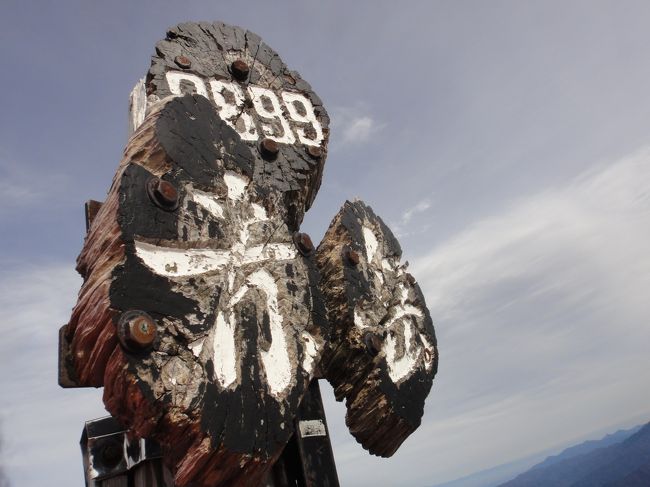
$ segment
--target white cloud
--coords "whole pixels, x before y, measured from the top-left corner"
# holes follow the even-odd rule
[[[431,227],[430,223],[424,222],[418,225],[412,226],[414,225],[409,226],[413,217],[417,215],[425,213],[431,206],[429,199],[424,199],[403,211],[399,219],[399,221],[391,223],[391,227],[394,234],[398,237],[402,238],[409,236],[425,233]]]
[[[416,214],[421,213],[425,211],[431,207],[431,203],[427,200],[422,200],[412,207],[408,209],[402,214],[401,221],[404,225],[405,224],[409,223],[412,217]]]
[[[440,349],[440,370],[427,404],[423,424],[392,459],[377,461],[351,442],[342,443],[338,453],[339,467],[351,485],[398,485],[403,471],[408,471],[411,485],[432,485],[580,439],[595,431],[650,420],[650,392],[645,371],[650,369],[647,345],[650,341],[650,253],[646,250],[650,237],[650,148],[609,166],[584,174],[560,188],[544,191],[517,202],[499,214],[475,223],[413,262],[410,270],[420,282],[436,325]]]
[[[3,441],[3,460],[6,472],[13,485],[37,485],[42,479],[42,471],[48,472],[48,479],[54,485],[83,485],[81,456],[78,443],[84,421],[105,415],[99,389],[61,389],[57,384],[57,354],[58,330],[67,321],[80,286],[80,280],[74,271],[74,263],[36,267],[25,262],[20,267],[14,266],[9,270],[5,264],[0,275],[0,320],[2,331],[0,350],[3,366],[2,393],[0,397],[0,424]]]
[[[361,104],[351,107],[336,107],[332,109],[332,136],[344,144],[361,144],[367,142],[373,135],[381,130],[384,125],[376,121]],[[333,142],[331,146],[337,146]]]

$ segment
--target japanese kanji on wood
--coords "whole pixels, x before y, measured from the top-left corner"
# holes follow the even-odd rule
[[[300,403],[318,368],[334,386],[337,399],[346,399],[349,430],[369,452],[389,457],[420,422],[438,360],[434,330],[421,291],[402,264],[399,244],[384,223],[363,202],[345,203],[317,250],[300,226],[319,189],[327,153],[329,119],[322,102],[297,72],[288,69],[277,54],[254,33],[217,22],[178,24],[157,45],[148,74],[131,93],[131,136],[104,203],[92,205],[92,220],[76,267],[84,279],[77,304],[61,334],[62,384],[104,387],[104,406],[135,437],[156,439],[178,486],[259,485],[290,439]]]

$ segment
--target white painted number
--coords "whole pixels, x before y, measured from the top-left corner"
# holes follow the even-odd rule
[[[293,120],[305,124],[311,124],[312,128],[311,134],[306,130],[304,126],[296,129],[300,142],[304,144],[318,146],[323,139],[322,128],[315,115],[314,109],[309,99],[300,94],[288,92],[283,92],[282,97],[288,110],[289,114]],[[298,106],[302,106],[304,114],[300,113]]]
[[[299,93],[285,91],[280,93],[281,101],[273,90],[255,86],[248,86],[247,91],[253,104],[254,111],[257,115],[257,123],[246,108],[245,95],[239,84],[227,81],[212,79],[208,80],[210,97],[204,80],[193,74],[184,72],[170,71],[165,74],[170,91],[175,95],[183,94],[183,82],[193,85],[196,93],[212,100],[217,107],[220,117],[241,135],[242,139],[249,141],[258,140],[260,131],[263,136],[285,144],[294,144],[297,140],[303,145],[319,146],[323,140],[323,132],[322,127],[316,116],[313,105],[307,97]]]
[[[257,131],[251,115],[242,110],[245,100],[244,95],[241,89],[237,84],[216,80],[210,80],[211,93],[214,101],[218,108],[220,117],[234,129],[238,131],[243,140],[258,140]],[[242,127],[237,127],[237,120],[242,120]]]
[[[274,125],[262,123],[262,129],[264,135],[280,143],[293,144],[295,139],[288,122],[283,117],[279,101],[273,92],[270,90],[254,86],[248,88],[251,95],[255,109],[259,115],[263,118],[272,120],[277,119],[282,127],[282,134],[277,134]]]

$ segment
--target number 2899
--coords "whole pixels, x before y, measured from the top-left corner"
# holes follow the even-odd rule
[[[322,127],[315,114],[313,105],[307,97],[299,93],[284,91],[280,93],[281,101],[274,91],[251,84],[245,88],[252,102],[253,108],[258,116],[257,122],[246,109],[245,95],[241,85],[225,80],[209,79],[206,84],[203,79],[191,73],[174,71],[167,71],[166,78],[171,94],[179,95],[184,92],[183,85],[189,83],[193,85],[196,93],[212,100],[216,106],[220,116],[225,122],[238,132],[243,140],[252,141],[258,140],[260,131],[263,137],[272,139],[279,143],[294,144],[297,140],[304,145],[319,146],[323,139]]]

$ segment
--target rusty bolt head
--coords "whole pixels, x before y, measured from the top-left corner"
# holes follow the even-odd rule
[[[279,146],[277,142],[269,138],[266,138],[261,141],[260,146],[260,152],[263,157],[268,160],[272,160],[278,157],[279,151]]]
[[[191,61],[188,57],[181,55],[177,56],[176,56],[174,60],[177,65],[181,68],[185,69],[189,69],[191,66]]]
[[[378,355],[382,347],[382,338],[378,335],[372,332],[366,332],[363,336],[364,345],[365,345],[367,353],[373,357]]]
[[[320,147],[321,146],[315,146],[309,145],[307,148],[307,152],[309,156],[315,159],[318,159],[322,157],[322,151]]]
[[[353,267],[358,265],[360,261],[360,257],[358,253],[354,250],[346,246],[343,250],[343,256],[345,261],[348,265],[353,266]]]
[[[309,235],[305,233],[297,232],[293,234],[293,240],[300,253],[304,256],[310,256],[314,252],[315,248],[313,243]]]
[[[138,310],[131,310],[124,313],[120,318],[118,325],[118,337],[123,346],[128,350],[134,352],[146,350],[152,346],[157,336],[157,330],[155,320],[145,312]]]
[[[245,61],[239,59],[231,63],[231,72],[234,78],[240,81],[244,81],[248,78],[250,71],[249,67]]]
[[[162,209],[168,211],[173,211],[178,208],[179,200],[178,192],[174,186],[174,185],[169,182],[156,177],[152,177],[147,182],[147,192],[152,202]]]

